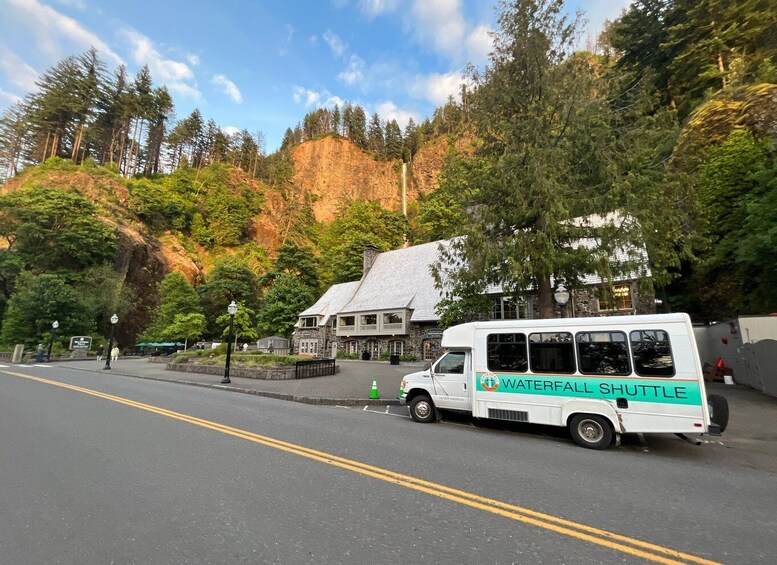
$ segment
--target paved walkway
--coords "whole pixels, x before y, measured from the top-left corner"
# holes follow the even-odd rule
[[[343,404],[348,405],[371,404],[398,404],[397,395],[403,375],[423,369],[422,363],[403,363],[399,365],[391,365],[387,362],[373,361],[338,360],[339,372],[335,375],[295,380],[266,380],[231,377],[232,385],[221,385],[221,376],[165,370],[165,363],[150,362],[146,359],[125,358],[112,363],[112,373],[128,376],[218,388],[314,404]],[[104,362],[90,361],[63,362],[61,366],[103,373]],[[370,401],[370,393],[373,380],[377,381],[380,400]]]

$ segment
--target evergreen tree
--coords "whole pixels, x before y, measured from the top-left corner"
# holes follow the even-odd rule
[[[385,137],[385,154],[390,159],[399,159],[402,157],[403,145],[402,133],[400,127],[394,118],[386,124]]]
[[[366,116],[362,107],[357,105],[352,109],[351,121],[349,125],[349,138],[358,146],[363,149],[368,149],[368,143],[366,131]]]
[[[380,118],[378,114],[374,113],[371,118],[368,133],[368,148],[377,156],[381,157],[385,155],[385,140]]]
[[[646,245],[651,253],[651,268],[654,280],[664,280],[668,264],[676,260],[666,248],[654,249],[653,232],[674,233],[677,208],[668,197],[669,187],[661,184],[661,164],[668,156],[661,151],[674,134],[671,117],[655,112],[649,90],[624,88],[623,82],[604,73],[599,60],[587,54],[573,54],[577,23],[563,16],[563,0],[527,1],[502,6],[491,62],[483,75],[472,76],[476,86],[472,117],[482,142],[474,159],[449,164],[446,191],[459,195],[470,219],[463,227],[465,237],[452,242],[436,271],[441,287],[449,293],[443,307],[455,306],[454,292],[482,292],[488,284],[499,284],[516,297],[531,289],[537,292],[540,317],[553,316],[552,277],[574,287],[585,273],[597,273],[606,281],[623,274],[644,272],[648,265],[638,250]],[[616,223],[581,220],[594,214],[604,215],[617,211],[620,218]],[[622,261],[614,261],[615,250],[633,250]],[[598,243],[590,248],[577,245],[581,239]]]
[[[267,294],[259,311],[257,317],[259,328],[264,335],[278,335],[290,337],[299,314],[315,302],[316,296],[311,288],[303,283],[299,278],[291,274],[284,273],[277,277]]]

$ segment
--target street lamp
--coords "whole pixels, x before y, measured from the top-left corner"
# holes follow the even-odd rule
[[[59,322],[55,320],[52,324],[52,329],[48,350],[47,358],[47,362],[50,362],[53,343],[56,331],[59,326]]]
[[[118,316],[114,313],[110,319],[111,325],[111,330],[108,348],[106,352],[106,362],[103,368],[105,370],[111,370],[111,363],[110,365],[111,358],[111,353],[113,346],[114,335],[115,327],[118,321]]]
[[[227,384],[231,383],[229,375],[230,370],[231,350],[231,344],[233,329],[234,317],[237,311],[237,306],[234,300],[228,305],[228,312],[230,316],[230,320],[227,343],[227,352],[224,376],[221,382],[223,384]]]
[[[559,284],[554,294],[554,298],[561,308],[561,318],[565,317],[566,311],[566,305],[570,298],[570,294],[563,284]]]

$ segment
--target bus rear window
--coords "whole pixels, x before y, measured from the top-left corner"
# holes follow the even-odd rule
[[[491,334],[487,336],[487,366],[490,371],[521,372],[526,372],[528,367],[527,340],[525,334],[514,334]]]
[[[577,347],[581,373],[596,375],[630,375],[630,367],[627,342],[625,333],[616,331],[599,331],[597,332],[581,332],[576,334]]]
[[[574,347],[572,334],[567,332],[530,333],[529,340],[530,366],[533,373],[563,373],[570,374],[575,372]]]
[[[630,332],[630,338],[636,373],[641,376],[666,377],[672,377],[676,373],[668,334],[661,330],[642,330]]]

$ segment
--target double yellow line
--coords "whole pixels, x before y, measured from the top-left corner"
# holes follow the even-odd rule
[[[535,511],[530,509],[488,498],[414,477],[280,440],[136,401],[65,383],[8,371],[0,371],[6,374],[87,394],[188,423],[313,460],[444,499],[527,524],[658,563],[671,565],[693,563],[703,565],[721,565],[716,562],[654,544]]]

